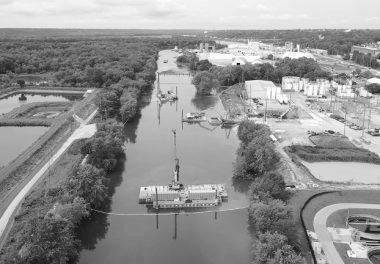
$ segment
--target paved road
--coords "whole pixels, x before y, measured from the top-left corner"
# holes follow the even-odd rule
[[[380,204],[373,204],[351,203],[338,203],[340,204],[335,204],[325,207],[318,211],[314,217],[313,226],[314,226],[314,230],[326,256],[328,263],[335,264],[345,264],[335,247],[331,238],[330,234],[327,229],[327,220],[329,216],[339,210],[356,209],[380,209]]]
[[[55,154],[46,163],[21,190],[16,196],[9,204],[7,208],[4,212],[0,219],[0,238],[4,239],[6,237],[3,234],[11,220],[15,212],[27,194],[28,194],[35,184],[44,174],[49,168],[70,146],[75,140],[83,138],[88,138],[94,135],[96,131],[96,124],[86,125],[96,114],[98,110],[95,110],[73,133]]]

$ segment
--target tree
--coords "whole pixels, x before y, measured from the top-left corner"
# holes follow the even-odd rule
[[[198,94],[203,95],[210,95],[213,89],[219,86],[219,83],[215,76],[211,73],[207,71],[201,71],[203,72],[198,72],[194,77],[192,83],[196,86],[197,92]]]
[[[67,189],[72,196],[76,197],[81,197],[85,199],[93,208],[100,208],[108,196],[107,191],[107,183],[108,179],[106,179],[104,171],[97,168],[89,164],[84,164],[79,168],[78,172],[73,175],[69,177],[66,183]]]
[[[235,166],[234,174],[233,178],[235,182],[252,182],[256,178],[262,175],[267,171],[272,170],[278,164],[279,158],[270,139],[264,135],[258,136],[252,139],[250,143],[247,145],[242,144],[238,150],[237,159]]]
[[[196,63],[196,70],[199,71],[207,71],[213,66],[212,63],[211,63],[207,60],[202,60]]]
[[[286,186],[283,177],[279,173],[275,172],[266,172],[262,177],[256,178],[250,186],[250,194],[251,200],[264,200],[268,198],[277,199],[285,201],[288,197],[289,193],[285,190]]]
[[[252,251],[252,256],[253,260],[252,264],[302,264],[306,261],[299,255],[295,253],[291,246],[287,244],[287,238],[283,235],[276,232],[272,233],[268,232],[258,234],[258,241],[253,242]]]
[[[112,121],[98,124],[98,130],[93,137],[87,140],[86,141],[81,150],[82,154],[87,155],[87,162],[92,165],[100,169],[103,169],[107,172],[111,172],[115,167],[119,158],[124,154],[123,145],[124,139],[123,130],[123,126]]]
[[[266,125],[260,124],[256,124],[256,123],[252,121],[245,120],[239,125],[238,130],[238,137],[241,142],[246,145],[250,142],[256,137],[260,136],[269,137],[270,133],[269,129]]]
[[[285,231],[288,227],[291,215],[291,210],[283,201],[279,200],[270,200],[266,202],[251,202],[249,210],[249,221],[250,225],[258,231],[263,233],[269,231],[276,231],[281,233],[285,233]]]
[[[374,83],[370,84],[365,86],[367,87],[365,87],[368,92],[375,94],[379,94],[380,92],[380,84]]]
[[[102,92],[98,93],[96,100],[96,104],[98,107],[100,112],[104,118],[112,118],[118,115],[121,104],[120,101],[120,97],[122,93],[122,91],[118,89],[111,89],[109,90],[103,90]]]
[[[356,68],[352,73],[353,75],[357,77],[360,76],[361,72],[362,72],[360,68]]]
[[[351,58],[349,53],[347,53],[343,56],[343,60],[350,60],[350,58]]]
[[[63,204],[59,203],[56,203],[53,208],[49,211],[47,215],[50,217],[56,217],[54,218],[61,217],[69,221],[75,225],[79,224],[81,220],[89,215],[89,211],[87,209],[87,205],[84,199],[80,197],[75,197],[72,202]]]
[[[25,86],[25,80],[19,79],[21,80],[17,80],[17,84],[21,87],[19,88],[24,88]]]
[[[16,259],[15,263],[28,263],[51,264],[57,264],[66,263],[75,259],[78,255],[79,243],[74,237],[73,226],[70,222],[60,217],[54,218],[49,217],[41,218],[35,217],[29,221],[26,225],[23,235],[24,240],[18,243],[22,243],[20,251],[16,253],[17,255],[12,259]]]

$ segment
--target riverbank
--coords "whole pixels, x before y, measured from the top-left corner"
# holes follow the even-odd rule
[[[270,130],[266,125],[256,124],[252,121],[244,121],[239,125],[238,136],[241,142],[236,159],[234,177],[233,179],[236,185],[244,183],[248,188],[248,192],[250,200],[249,215],[249,224],[256,239],[252,242],[252,259],[254,263],[280,263],[281,259],[292,259],[292,263],[299,264],[304,263],[305,259],[301,255],[308,256],[307,251],[302,251],[299,235],[296,231],[296,225],[300,216],[291,211],[292,204],[288,203],[292,195],[286,188],[285,180],[282,174],[278,169],[281,168],[280,163],[280,158],[270,137]]]

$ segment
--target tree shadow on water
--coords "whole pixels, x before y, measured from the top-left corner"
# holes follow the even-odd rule
[[[108,215],[103,213],[99,213],[92,211],[90,217],[82,221],[77,230],[78,238],[81,243],[81,249],[93,250],[96,248],[96,244],[101,240],[104,239],[109,227]],[[124,170],[126,158],[120,159],[114,172],[109,175],[110,182],[108,190],[108,194],[109,198],[105,202],[103,206],[100,210],[108,213],[111,212],[112,198],[115,193],[117,187],[121,184],[123,180],[122,176]]]
[[[197,110],[202,111],[206,110],[210,108],[215,107],[218,102],[219,99],[218,96],[207,96],[195,95],[195,97],[191,99],[191,103],[195,106]]]

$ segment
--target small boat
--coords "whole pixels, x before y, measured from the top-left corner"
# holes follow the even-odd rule
[[[206,121],[205,113],[201,112],[197,113],[198,112],[195,112],[191,113],[187,113],[185,117],[183,118],[182,119],[183,122],[194,123],[198,122],[202,122]]]
[[[161,93],[161,92],[157,94],[158,99],[162,102],[166,102],[168,101],[172,102],[178,100],[178,99],[177,95],[173,92],[171,91],[167,91],[167,93]]]
[[[168,60],[164,60],[163,63],[168,63]]]
[[[25,94],[21,94],[19,98],[18,97],[19,101],[26,101],[27,100],[27,96],[26,98]]]
[[[208,122],[209,124],[214,126],[218,126],[222,124],[222,122],[221,118],[217,117],[210,117],[208,120]]]
[[[240,123],[240,121],[235,119],[227,118],[221,118],[222,124],[223,125],[235,125]]]

